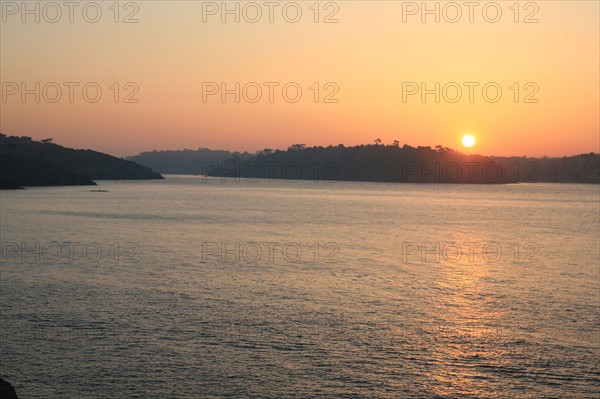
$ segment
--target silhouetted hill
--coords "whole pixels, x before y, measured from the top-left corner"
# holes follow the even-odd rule
[[[513,180],[520,182],[546,182],[569,183],[600,183],[600,154],[590,153],[564,157],[544,157],[540,158],[520,157],[492,157],[493,160],[502,164],[507,168],[513,177]]]
[[[71,170],[63,168],[58,165],[45,161],[21,158],[6,154],[1,154],[0,161],[0,189],[18,189],[27,186],[58,186],[81,185],[97,185],[93,181]]]
[[[147,152],[143,152],[135,156],[127,157],[127,159],[152,168],[160,173],[171,174],[190,174],[199,175],[204,174],[211,164],[223,162],[230,158],[235,157],[242,159],[248,158],[252,155],[246,152],[242,153],[222,150],[212,150],[204,148],[200,148],[197,150],[191,150],[187,149],[181,150],[168,150]]]
[[[52,143],[50,139],[39,141],[35,141],[28,137],[17,137],[0,134],[0,158],[2,158],[0,175],[2,179],[0,186],[6,188],[20,186],[77,185],[85,185],[94,184],[92,180],[130,180],[163,179],[161,175],[144,166],[106,154],[90,150],[78,150],[68,148]]]
[[[342,145],[325,147],[306,147],[300,144],[296,144],[283,151],[264,150],[245,160],[231,158],[208,174],[212,176],[221,176],[231,178],[236,174],[242,177],[252,178],[360,181],[423,183],[474,183],[478,184],[505,183],[511,182],[509,175],[504,166],[487,157],[478,155],[466,155],[444,147],[417,147],[393,145],[363,145],[348,147]]]
[[[599,154],[586,154],[569,157],[557,158],[491,157],[479,155],[468,155],[442,146],[430,147],[413,147],[406,145],[401,147],[397,145],[363,145],[348,147],[342,145],[323,147],[307,147],[301,144],[292,145],[285,151],[268,149],[259,152],[254,156],[244,159],[233,157],[218,165],[210,165],[205,174],[230,179],[236,177],[248,178],[363,181],[420,183],[451,183],[490,184],[524,182],[552,182],[599,183]]]

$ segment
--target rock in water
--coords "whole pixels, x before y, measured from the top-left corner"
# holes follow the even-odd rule
[[[18,399],[18,397],[14,388],[10,383],[1,378],[0,379],[0,399]]]

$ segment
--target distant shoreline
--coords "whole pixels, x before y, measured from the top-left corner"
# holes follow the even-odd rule
[[[520,182],[577,183],[600,184],[600,154],[592,153],[560,158],[496,157],[466,154],[441,146],[435,148],[377,144],[346,147],[342,145],[323,147],[307,147],[301,144],[295,144],[284,150],[265,149],[254,154],[212,150],[204,148],[196,150],[162,151],[145,152],[128,159],[153,168],[161,173],[172,174],[219,176],[255,179],[259,178],[301,180],[320,180],[391,182],[407,183],[500,184]]]

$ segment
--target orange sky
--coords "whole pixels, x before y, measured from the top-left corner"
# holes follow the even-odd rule
[[[96,10],[85,1],[73,11],[71,24],[68,7],[57,10],[39,3],[39,16],[23,13],[22,2],[2,2],[0,71],[2,84],[0,131],[10,135],[27,135],[38,139],[52,137],[60,144],[81,148],[91,148],[117,155],[131,155],[146,150],[208,147],[252,151],[267,147],[284,148],[293,143],[316,145],[369,143],[380,137],[385,144],[395,140],[412,145],[441,145],[461,149],[460,138],[473,133],[478,143],[469,151],[492,155],[567,155],[600,150],[599,83],[599,1],[520,1],[482,2],[471,11],[461,2],[427,2],[430,10],[439,3],[439,24],[433,15],[422,14],[421,2],[383,1],[323,1],[315,8],[314,1],[280,2],[272,10],[273,23],[269,23],[269,8],[261,1],[255,3],[239,2],[240,22],[235,22],[235,15],[221,15],[221,2],[181,1],[155,1],[121,2],[116,16],[113,1],[99,2],[102,14],[95,24]],[[232,90],[240,82],[240,103],[235,103],[235,94],[228,94],[222,103],[220,93],[202,98],[208,82],[223,83]],[[439,81],[440,103],[432,93],[421,99],[421,85],[434,90]],[[136,103],[125,103],[123,97],[137,88]],[[72,103],[65,82],[74,82]],[[300,87],[303,95],[294,103],[295,87]],[[102,96],[94,103],[95,87],[102,89]],[[502,89],[502,96],[493,103],[496,87]],[[263,96],[253,104],[257,85]],[[335,92],[333,103],[323,102],[327,95]],[[454,103],[457,86],[462,90],[462,97]],[[122,23],[129,14],[139,22]],[[319,87],[319,101],[315,103],[315,87]],[[258,9],[263,16],[252,24]],[[269,87],[273,88],[273,102],[269,102]],[[418,88],[419,92],[409,96],[407,90]],[[22,98],[22,88],[33,90]],[[473,102],[469,98],[469,84],[473,89]],[[453,24],[458,9],[463,15]],[[328,16],[338,23],[323,23]],[[57,99],[56,86],[61,87],[61,97]],[[286,102],[282,88],[288,84]],[[497,8],[502,14],[494,24]],[[87,84],[87,100],[81,89]],[[26,4],[34,11],[35,1]],[[295,23],[297,8],[302,12]],[[236,1],[227,3],[234,10]],[[488,97],[481,90],[486,84]]]

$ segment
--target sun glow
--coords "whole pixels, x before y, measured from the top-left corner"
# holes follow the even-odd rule
[[[470,148],[471,147],[475,144],[476,141],[474,136],[470,135],[465,135],[462,139],[462,144],[466,147]]]

